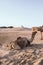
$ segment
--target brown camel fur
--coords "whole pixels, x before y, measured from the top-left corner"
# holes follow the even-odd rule
[[[20,48],[22,48],[32,45],[30,43],[32,42],[37,32],[35,31],[36,32],[32,32],[31,42],[30,40],[29,40],[25,37],[18,37],[15,41],[16,44],[20,46]]]

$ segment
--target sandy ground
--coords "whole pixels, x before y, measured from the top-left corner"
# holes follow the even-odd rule
[[[10,42],[16,40],[16,39],[18,36],[27,37],[30,41],[32,32],[31,30],[22,30],[18,28],[17,29],[15,28],[11,29],[0,29],[0,65],[43,65],[43,40],[40,40],[41,36],[40,32],[37,33],[32,43],[31,42],[32,46],[24,48],[25,49],[18,49],[20,50],[16,49],[18,50],[12,49],[10,48]],[[7,43],[9,46],[9,47],[6,47]]]

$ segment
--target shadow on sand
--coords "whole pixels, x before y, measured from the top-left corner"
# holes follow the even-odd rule
[[[0,57],[0,65],[2,65],[3,64],[4,65],[3,62],[3,59],[6,59],[4,62],[6,65],[10,65],[8,64],[13,63],[12,65],[15,65],[13,64],[17,63],[18,59],[17,61],[14,57],[12,60],[11,56],[13,56],[17,54],[18,53],[15,54],[14,50],[12,51],[10,51],[9,54],[4,55],[6,56]],[[35,50],[33,49],[39,49],[43,48],[43,44],[41,43],[39,44],[32,44],[32,45],[25,48],[25,49],[15,51],[18,52],[16,51],[22,52],[22,50],[31,49]],[[2,61],[1,62],[1,60],[2,60]]]
[[[32,44],[31,47],[32,49],[33,47],[38,49],[40,48],[43,48],[43,44],[41,43],[39,44]]]

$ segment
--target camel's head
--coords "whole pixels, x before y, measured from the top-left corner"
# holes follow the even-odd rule
[[[37,31],[35,31],[31,33],[33,34],[31,35],[35,35],[37,32]]]

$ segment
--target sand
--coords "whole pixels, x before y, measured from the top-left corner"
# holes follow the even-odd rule
[[[18,36],[20,36],[28,38],[30,41],[31,38],[32,30],[22,30],[19,28],[15,28],[9,29],[10,28],[6,29],[0,29],[0,65],[43,65],[43,40],[40,40],[41,36],[40,32],[37,33],[32,43],[31,42],[32,46],[28,47],[26,47],[23,49],[18,49],[18,45],[17,47],[16,45],[15,48],[17,48],[17,49],[11,49],[10,45],[11,47],[10,43],[11,41],[15,41]],[[8,45],[8,46],[7,47],[7,45]]]

